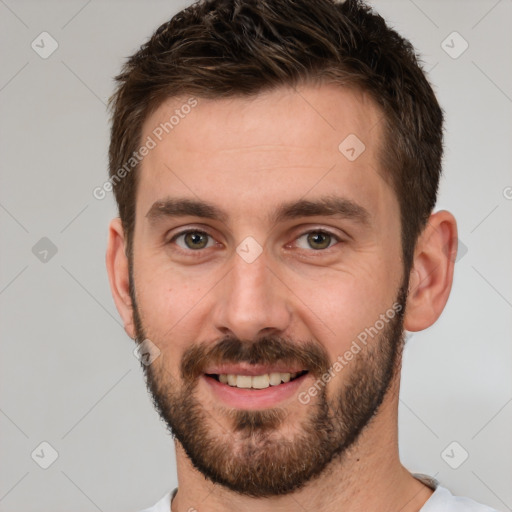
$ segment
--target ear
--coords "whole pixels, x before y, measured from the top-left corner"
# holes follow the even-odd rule
[[[106,255],[106,264],[111,291],[116,307],[123,321],[125,330],[129,337],[135,339],[135,334],[132,303],[129,291],[129,270],[128,259],[125,253],[125,240],[122,225],[120,218],[116,218],[111,221],[109,228],[108,244]]]
[[[419,331],[425,329],[434,323],[442,313],[450,294],[457,251],[457,227],[455,218],[450,212],[443,210],[430,216],[428,223],[417,241],[410,277],[409,290],[404,321],[404,328],[408,331]]]

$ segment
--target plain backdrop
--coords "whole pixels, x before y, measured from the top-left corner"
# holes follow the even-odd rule
[[[177,484],[173,442],[151,404],[131,340],[125,335],[109,290],[104,261],[108,221],[117,214],[112,195],[97,201],[91,192],[107,178],[108,119],[105,104],[113,89],[113,80],[125,58],[132,54],[159,25],[188,4],[184,1],[70,1],[0,0],[1,69],[0,74],[0,225],[3,241],[0,245],[0,512],[135,511],[150,506]],[[512,274],[512,59],[512,0],[375,0],[375,8],[417,48],[446,115],[446,149],[438,208],[449,209],[458,219],[460,246],[451,298],[439,321],[432,328],[409,337],[405,354],[399,417],[400,450],[403,463],[412,471],[433,475],[456,494],[469,496],[503,511],[512,510],[512,384],[511,380]]]

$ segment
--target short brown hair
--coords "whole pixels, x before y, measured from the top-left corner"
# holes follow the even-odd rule
[[[389,178],[400,205],[404,269],[410,270],[416,241],[436,203],[443,148],[443,113],[410,42],[388,27],[383,19],[361,0],[201,0],[180,12],[158,28],[151,38],[126,63],[116,78],[117,87],[109,103],[112,114],[111,142],[109,152],[109,172],[125,233],[127,254],[131,259],[132,251],[137,183],[137,166],[122,179],[113,180],[117,172],[140,146],[142,126],[146,118],[167,98],[186,94],[201,98],[219,98],[254,95],[278,87],[321,82],[357,87],[369,94],[382,110],[384,142],[380,152],[380,164]]]

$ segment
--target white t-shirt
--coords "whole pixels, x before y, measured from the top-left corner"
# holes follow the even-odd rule
[[[449,490],[443,487],[434,479],[425,475],[415,474],[413,475],[430,487],[434,489],[434,492],[421,509],[420,512],[497,512],[496,510],[476,502],[468,498],[453,496]],[[171,512],[171,500],[177,491],[176,488],[161,498],[153,507],[145,509],[140,512]]]

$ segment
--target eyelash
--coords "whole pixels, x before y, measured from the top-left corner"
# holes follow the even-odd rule
[[[343,241],[340,237],[329,231],[324,229],[312,229],[301,234],[293,240],[294,242],[313,233],[327,235],[331,237],[336,242],[323,249],[316,250],[311,248],[309,249],[301,249],[309,252],[318,253],[326,252],[329,249]],[[168,244],[175,243],[177,239],[191,233],[194,233],[204,235],[214,240],[213,236],[205,231],[198,229],[187,229],[176,234],[169,240]],[[187,254],[193,253],[197,253],[199,254],[206,249],[211,248],[211,246],[196,250],[187,248],[187,249],[178,246],[181,251],[187,252]],[[289,247],[289,244],[285,245]]]
[[[302,249],[304,250],[316,253],[320,253],[326,251],[335,245],[336,245],[342,241],[338,236],[331,232],[324,229],[313,229],[303,233],[299,236],[295,238],[294,242],[296,242],[300,239],[309,235],[313,233],[316,234],[320,234],[329,236],[335,243],[330,244],[326,249],[320,249],[316,250],[312,248],[306,249]]]

